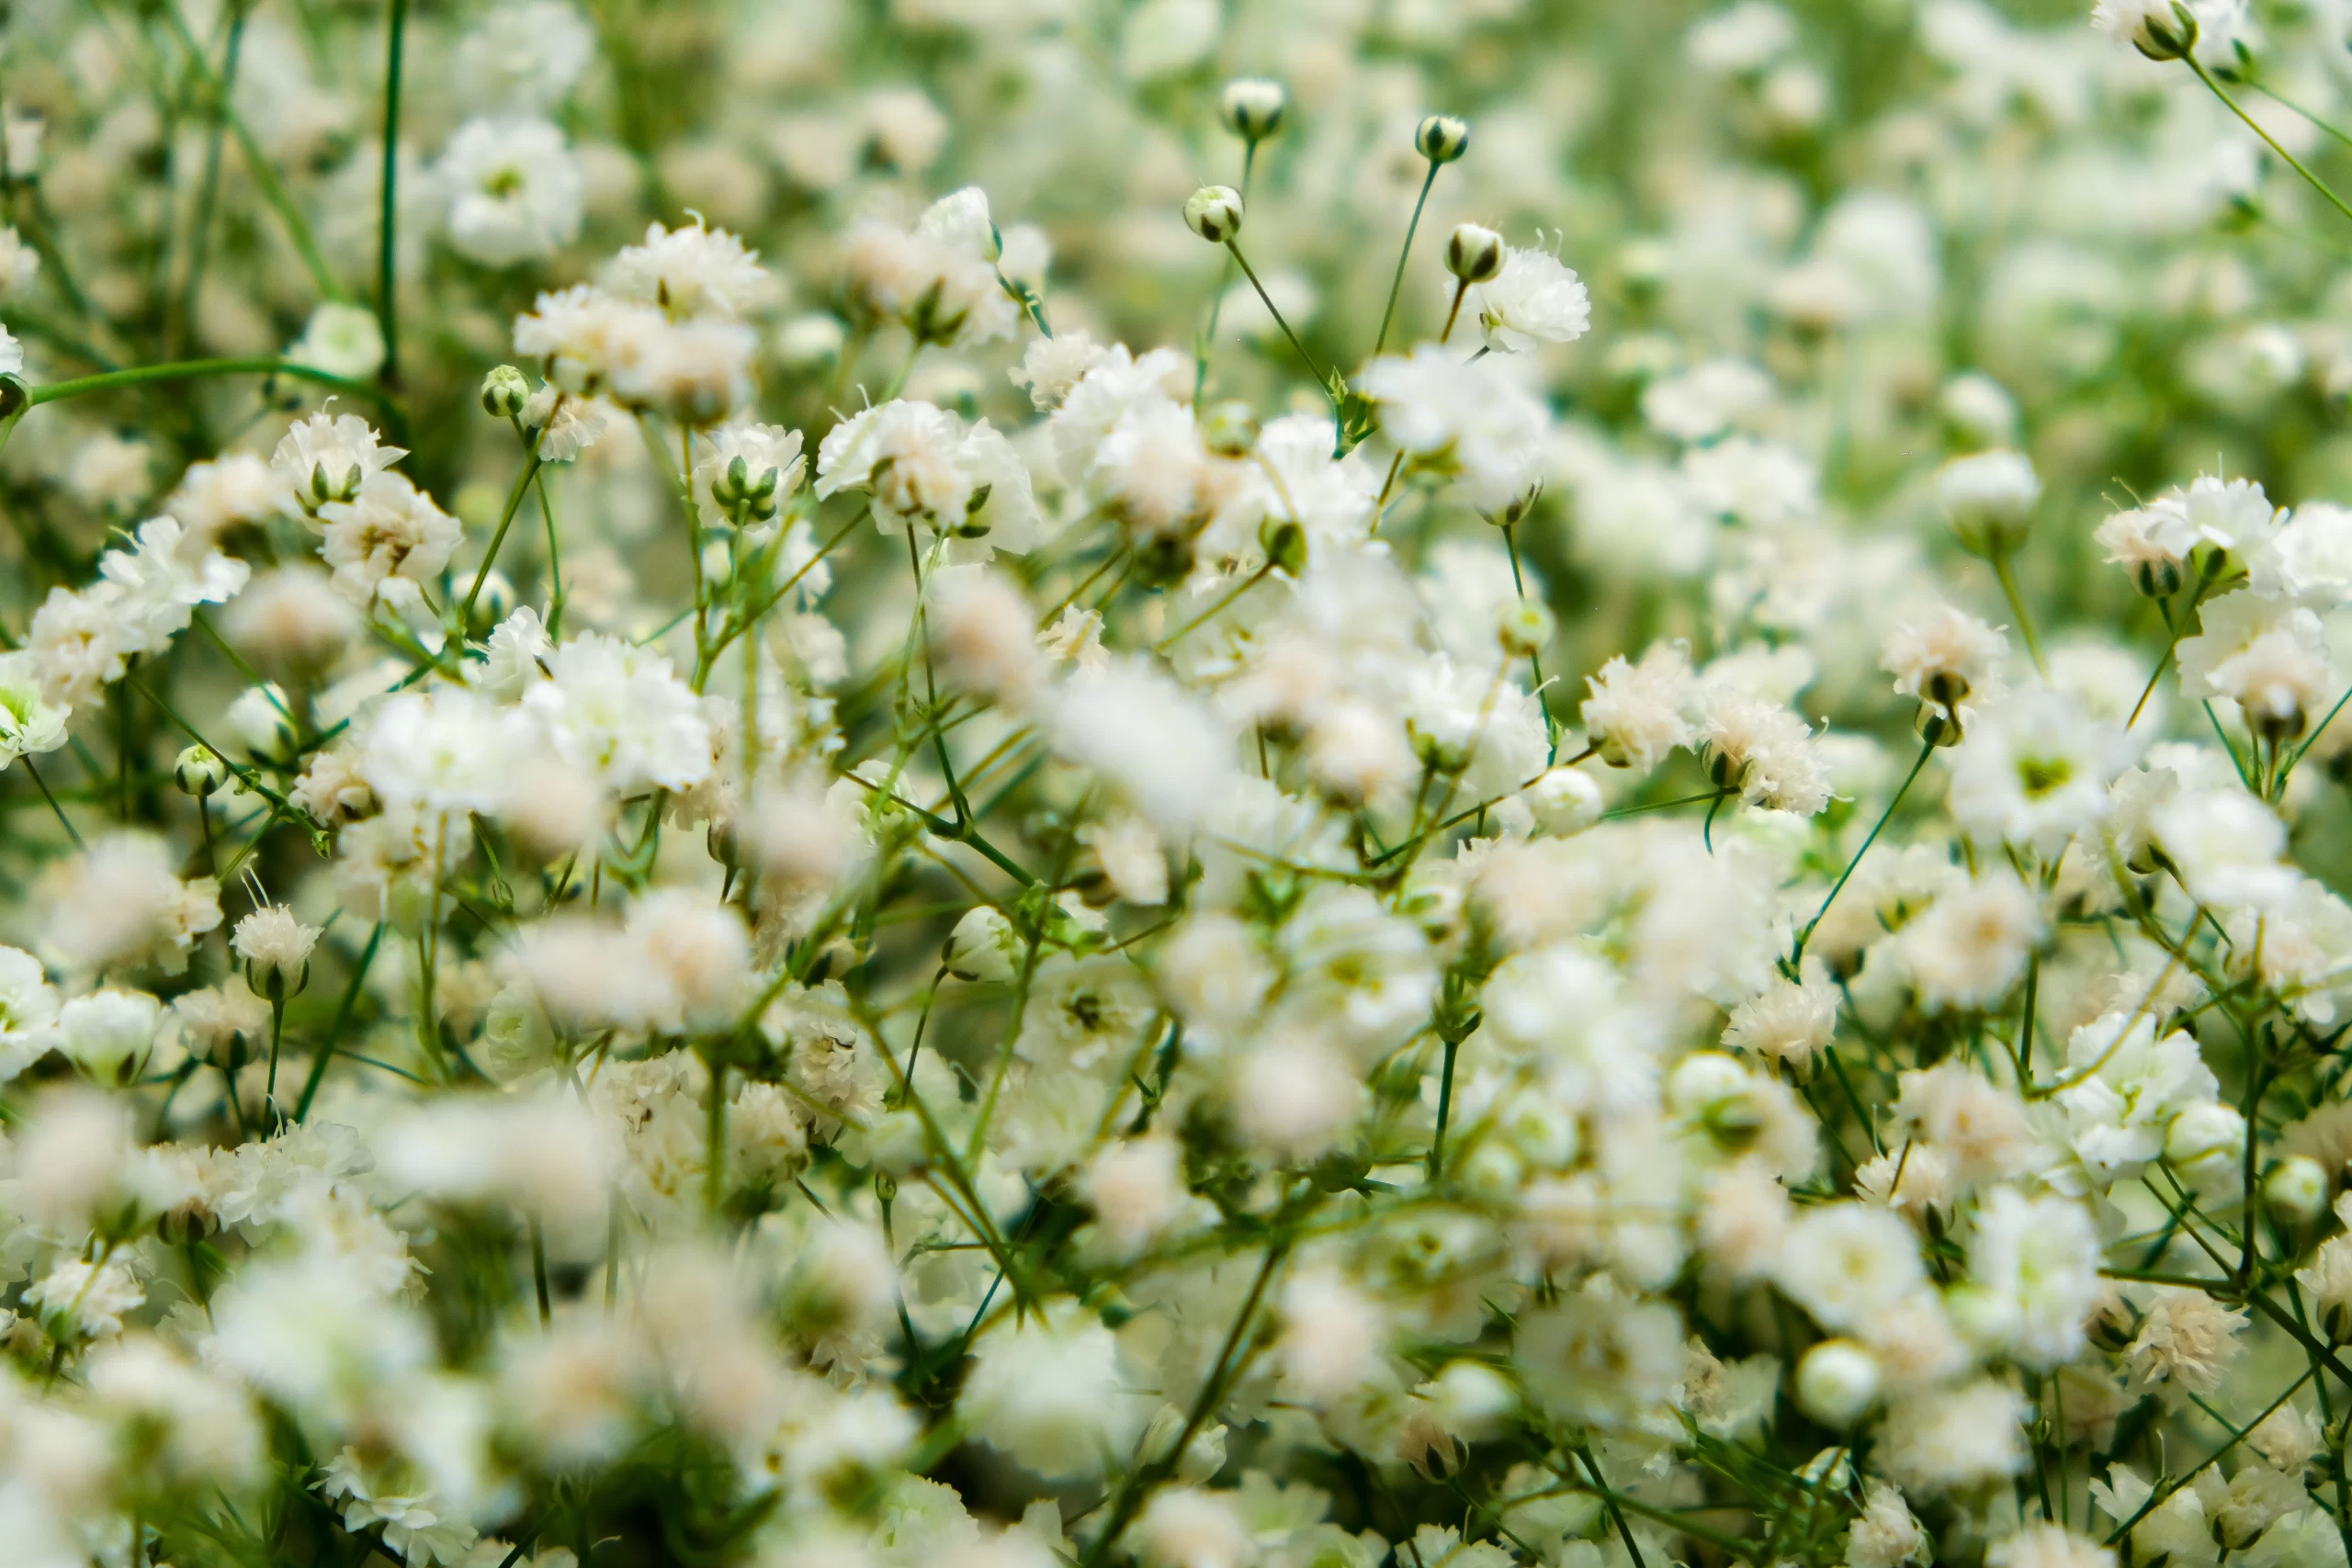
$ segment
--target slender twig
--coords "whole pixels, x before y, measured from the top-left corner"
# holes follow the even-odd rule
[[[378,313],[385,356],[379,378],[388,384],[397,381],[398,341],[396,331],[397,147],[408,0],[390,0],[379,204]]]
[[[1397,261],[1380,327],[1373,352],[1375,356],[1383,351],[1392,323],[1407,265],[1427,199],[1442,164],[1432,159],[1418,197]]]

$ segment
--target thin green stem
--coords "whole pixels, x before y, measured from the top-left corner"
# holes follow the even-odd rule
[[[187,52],[191,65],[204,82],[222,118],[238,141],[248,174],[265,200],[277,214],[322,299],[345,302],[348,296],[328,268],[307,220],[282,184],[272,163],[232,107],[221,79],[214,73],[175,6],[166,4],[162,10]]]
[[[396,322],[397,147],[408,0],[390,0],[388,49],[380,183],[378,288],[378,312],[385,355],[379,378],[388,383],[397,380],[398,351]]]
[[[2352,220],[2352,208],[2298,159],[2285,149],[2228,94],[2191,53],[2183,59],[2200,82],[2286,163],[2344,216]]]
[[[1227,248],[1248,279],[1312,376],[1329,398],[1332,396],[1330,380],[1305,346],[1268,294],[1236,243],[1228,239]]]
[[[344,993],[329,1032],[318,1050],[294,1111],[293,1120],[299,1123],[304,1120],[320,1089],[387,928],[384,922],[378,922],[372,931]]]
[[[1376,355],[1382,352],[1392,323],[1407,265],[1427,199],[1442,164],[1432,160],[1419,191],[1400,252],[1373,354]]]
[[[542,467],[542,460],[534,449],[511,490],[485,555],[460,607],[457,635],[462,636],[469,624],[473,607],[491,572],[507,532],[519,510],[526,492]]]
[[[1804,949],[1811,937],[1896,810],[1936,749],[1933,741],[1924,746],[1914,765],[1813,918],[1808,921],[1795,942],[1792,962],[1792,967],[1801,967]]]
[[[28,406],[36,406],[93,393],[141,385],[243,374],[284,375],[325,386],[344,394],[365,400],[389,412],[397,412],[389,395],[379,388],[333,375],[317,367],[276,358],[211,358],[132,367],[28,388]]]
[[[1427,1162],[1427,1175],[1430,1182],[1435,1183],[1442,1174],[1444,1145],[1448,1124],[1459,1042],[1452,1038],[1443,1042],[1443,1056],[1435,1126]]]
[[[2036,670],[2045,682],[2050,679],[2050,671],[2030,614],[2025,605],[2012,569],[2009,555],[2004,552],[1992,555],[1990,563],[2004,593]]]
[[[31,755],[26,754],[21,760],[40,792],[77,852],[85,851],[86,847],[79,832],[63,812],[61,806],[40,775]]]

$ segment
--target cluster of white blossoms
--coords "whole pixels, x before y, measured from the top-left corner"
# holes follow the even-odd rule
[[[461,4],[18,4],[0,17],[0,1489],[7,1568],[2352,1568],[2352,294],[2335,274],[2352,235],[2352,12],[2306,0],[1615,5],[1405,0],[466,0]]]

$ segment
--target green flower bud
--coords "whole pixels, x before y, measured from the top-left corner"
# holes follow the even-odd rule
[[[1240,194],[1230,186],[1210,186],[1200,188],[1185,202],[1184,220],[1197,234],[1214,243],[1226,243],[1236,236],[1243,223],[1244,207]]]
[[[1239,78],[1227,84],[1221,94],[1218,111],[1221,120],[1232,133],[1252,143],[1270,138],[1281,130],[1287,105],[1287,91],[1280,82],[1261,78]]]
[[[1422,120],[1416,130],[1414,143],[1417,151],[1433,164],[1442,165],[1459,160],[1466,152],[1470,139],[1470,129],[1464,120],[1453,116],[1431,115]]]
[[[512,418],[517,416],[530,399],[531,390],[527,378],[520,369],[511,365],[501,365],[486,374],[481,384],[481,400],[486,412],[495,418]]]
[[[183,793],[201,800],[223,787],[231,772],[224,761],[209,748],[201,744],[192,744],[182,750],[175,761],[174,770],[175,782]]]
[[[1506,247],[1502,236],[1494,231],[1476,224],[1464,223],[1456,226],[1450,236],[1445,254],[1445,264],[1449,272],[1464,284],[1479,284],[1494,278],[1501,269]]]

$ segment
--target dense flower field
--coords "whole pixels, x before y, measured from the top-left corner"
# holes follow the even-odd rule
[[[8,1568],[2346,1568],[2352,1522],[2352,6],[2339,0],[17,0],[0,13],[0,1551]]]

